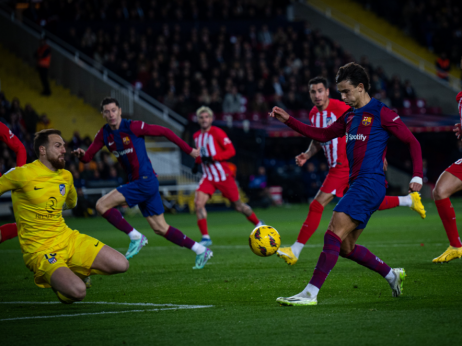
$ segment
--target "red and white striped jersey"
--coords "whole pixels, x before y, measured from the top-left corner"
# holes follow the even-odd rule
[[[343,102],[335,99],[330,99],[328,107],[323,111],[321,112],[314,106],[310,112],[309,118],[311,125],[320,128],[325,128],[329,126],[333,123],[349,109],[350,107]],[[320,143],[324,151],[330,169],[335,168],[349,171],[349,165],[346,153],[346,141],[345,136],[342,137],[337,138],[325,143]]]
[[[214,161],[212,164],[203,164],[200,157],[196,158],[196,163],[202,163],[203,177],[215,182],[224,181],[230,177],[232,177],[232,173],[228,164],[226,161],[235,155],[235,150],[232,143],[224,131],[217,127],[213,126],[206,132],[197,131],[193,136],[195,142],[196,148],[200,149],[201,153],[205,152],[206,156],[210,156]]]
[[[456,100],[458,104],[458,109],[461,120],[461,125],[462,123],[462,91],[458,93],[456,97]]]

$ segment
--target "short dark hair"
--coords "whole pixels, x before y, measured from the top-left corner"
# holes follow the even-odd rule
[[[351,62],[341,67],[340,67],[336,76],[336,82],[337,84],[345,80],[349,81],[356,88],[361,82],[364,86],[366,93],[370,88],[370,80],[367,71],[361,65]]]
[[[61,131],[56,129],[45,129],[36,133],[34,137],[34,150],[38,158],[40,157],[39,151],[39,147],[42,146],[47,146],[49,141],[49,135],[55,134],[61,136],[62,136]]]
[[[115,103],[117,107],[121,108],[120,107],[118,101],[114,98],[110,97],[106,97],[101,101],[100,108],[101,112],[103,111],[103,107],[106,105],[113,103]]]
[[[310,80],[309,79],[308,85],[310,86],[314,84],[317,84],[322,83],[327,90],[328,86],[328,82],[327,79],[321,76],[316,76],[318,77],[315,77]]]

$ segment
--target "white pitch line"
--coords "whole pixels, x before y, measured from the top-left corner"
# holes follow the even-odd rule
[[[130,303],[108,302],[76,302],[73,304],[80,304],[78,305],[86,304],[109,305],[114,305],[137,306],[141,306],[164,307],[170,307],[188,309],[213,307],[213,305],[189,305],[169,304],[165,304],[143,303]],[[22,304],[39,305],[62,304],[62,303],[58,301],[48,302],[44,302],[22,301],[13,301],[11,302],[0,302],[0,304]]]

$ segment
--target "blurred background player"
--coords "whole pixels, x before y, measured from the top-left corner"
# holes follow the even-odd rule
[[[129,177],[129,183],[119,187],[99,199],[96,205],[97,211],[115,227],[128,235],[131,241],[125,258],[129,259],[138,253],[142,247],[148,243],[147,238],[136,230],[124,219],[117,206],[126,204],[131,208],[138,205],[141,212],[155,233],[164,237],[175,244],[190,249],[196,253],[196,264],[194,269],[202,269],[207,261],[214,254],[210,250],[187,237],[179,230],[167,224],[164,217],[164,209],[159,190],[159,182],[153,169],[146,150],[144,136],[163,136],[180,147],[186,153],[195,158],[199,155],[198,149],[193,149],[170,130],[161,126],[147,124],[141,121],[134,121],[122,119],[122,111],[117,100],[113,98],[107,97],[101,101],[101,111],[107,123],[97,134],[95,139],[86,152],[81,147],[72,152],[81,162],[88,163],[104,145],[115,155]]]
[[[271,115],[301,134],[321,142],[325,142],[341,136],[347,136],[346,153],[350,164],[349,189],[334,209],[333,215],[324,238],[324,245],[310,282],[301,293],[291,297],[280,297],[275,301],[284,305],[316,305],[319,291],[340,256],[347,258],[376,272],[386,279],[392,290],[392,297],[401,296],[405,275],[404,268],[391,268],[366,248],[355,244],[372,215],[379,207],[385,197],[386,181],[383,168],[384,156],[389,138],[392,134],[408,146],[413,161],[413,177],[409,184],[409,192],[420,191],[423,177],[421,146],[396,113],[377,100],[369,96],[370,80],[363,66],[353,63],[348,63],[340,68],[336,77],[337,87],[344,102],[352,108],[326,129],[306,125],[290,116],[279,107],[274,107]]]
[[[10,149],[15,152],[16,156],[16,166],[18,167],[23,166],[26,162],[27,158],[27,154],[24,146],[21,142],[12,132],[7,126],[0,122],[0,141],[4,142],[8,147]],[[11,223],[0,226],[0,243],[13,238],[17,236],[17,227],[15,223]]]
[[[290,265],[296,264],[304,246],[319,226],[324,208],[336,197],[343,197],[345,190],[348,186],[349,174],[349,165],[346,152],[346,140],[343,136],[324,143],[313,140],[306,152],[299,155],[295,158],[297,165],[301,167],[322,148],[329,165],[329,172],[318,193],[310,204],[308,215],[300,230],[297,240],[291,247],[281,247],[276,254]],[[310,98],[315,106],[310,110],[309,119],[312,126],[319,128],[325,128],[329,126],[351,108],[342,101],[329,98],[328,80],[323,77],[316,77],[309,81]],[[419,193],[414,192],[406,196],[385,196],[378,210],[390,209],[400,206],[407,206],[419,213],[425,219],[425,211]]]
[[[449,197],[462,189],[462,158],[454,163],[441,174],[437,182],[433,191],[433,195],[439,216],[441,219],[450,244],[448,248],[443,254],[438,257],[433,259],[433,263],[445,263],[457,258],[462,258],[462,244],[457,227],[455,211]],[[454,131],[458,139],[462,140],[461,136],[462,134],[461,128],[462,118],[462,91],[457,94],[456,100],[458,104],[458,109],[461,120],[461,123],[456,124]],[[460,67],[462,70],[462,59],[461,57]]]
[[[49,129],[38,132],[34,139],[34,148],[38,159],[31,163],[11,170],[0,178],[0,194],[11,191],[16,222],[19,226],[19,240],[25,264],[34,274],[34,283],[41,288],[52,287],[60,301],[67,304],[83,300],[86,294],[86,284],[84,280],[91,274],[101,274],[105,275],[122,273],[128,270],[129,264],[122,254],[94,238],[71,229],[66,225],[62,215],[62,210],[74,208],[77,201],[77,195],[73,182],[72,174],[64,169],[65,163],[64,156],[66,151],[60,130]]]
[[[229,199],[234,209],[239,212],[245,215],[250,222],[256,226],[263,224],[248,205],[240,201],[238,188],[229,165],[226,161],[235,155],[235,150],[232,143],[224,131],[218,127],[212,126],[213,118],[213,112],[209,107],[203,106],[196,110],[196,113],[199,125],[201,129],[193,135],[196,147],[200,150],[200,157],[196,157],[196,163],[193,168],[193,172],[197,172],[197,165],[202,164],[203,175],[196,190],[195,201],[195,206],[198,226],[202,236],[201,244],[205,246],[209,246],[213,243],[208,233],[207,216],[205,205],[216,190],[219,190],[225,198]]]

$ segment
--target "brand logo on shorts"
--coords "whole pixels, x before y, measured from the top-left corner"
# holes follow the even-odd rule
[[[66,189],[65,184],[60,184],[59,187],[60,192],[62,196],[65,196],[66,192]]]
[[[123,140],[123,144],[126,145],[130,144],[130,139],[127,135],[127,137],[124,137]]]
[[[51,265],[52,264],[53,264],[57,262],[57,261],[56,257],[55,259],[56,253],[52,253],[54,254],[46,254],[45,257]]]
[[[369,126],[370,125],[372,121],[372,117],[368,117],[364,116],[362,121],[362,125],[367,126]]]

